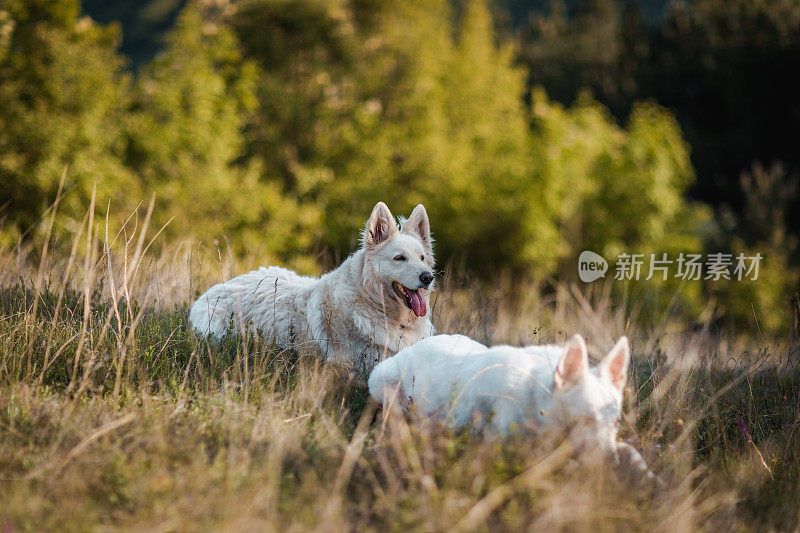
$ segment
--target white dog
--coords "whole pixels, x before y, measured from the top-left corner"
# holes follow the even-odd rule
[[[385,406],[396,400],[405,408],[415,406],[419,415],[437,418],[454,427],[475,424],[506,434],[514,428],[528,428],[537,433],[566,429],[575,448],[584,451],[599,450],[617,458],[617,423],[621,415],[622,393],[626,383],[630,354],[627,337],[621,338],[597,367],[589,369],[586,345],[579,335],[573,336],[564,347],[550,345],[519,348],[508,346],[487,347],[461,335],[438,335],[421,341],[376,366],[368,379],[370,394]]]
[[[399,229],[387,206],[380,201],[374,208],[363,233],[362,246],[336,269],[318,278],[305,277],[280,267],[261,268],[212,287],[192,305],[189,317],[192,327],[199,333],[216,337],[224,335],[232,323],[236,330],[259,331],[280,348],[312,349],[329,361],[344,363],[366,372],[377,362],[435,333],[428,316],[429,296],[434,284],[434,257],[428,216],[422,204],[418,205]]]

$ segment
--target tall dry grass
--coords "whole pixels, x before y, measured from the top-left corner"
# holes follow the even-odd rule
[[[635,446],[667,484],[656,491],[605,467],[579,464],[557,438],[545,443],[521,434],[505,440],[376,414],[362,383],[341,370],[264,344],[258,339],[229,338],[211,347],[192,335],[187,326],[187,308],[197,291],[255,264],[236,264],[224,254],[187,243],[163,244],[149,223],[152,208],[139,210],[120,229],[88,216],[76,227],[54,232],[53,216],[45,217],[43,246],[0,251],[0,520],[11,530],[103,529],[174,530],[344,530],[513,530],[535,528],[672,530],[719,529],[791,530],[798,527],[797,501],[800,496],[800,378],[796,345],[790,340],[752,339],[702,326],[689,330],[669,314],[646,321],[638,318],[636,302],[617,301],[603,287],[591,293],[569,285],[552,289],[504,278],[492,284],[458,283],[444,273],[430,312],[439,331],[467,334],[483,342],[520,344],[562,341],[577,331],[586,337],[595,356],[602,354],[621,333],[632,339],[634,359],[620,435]]]

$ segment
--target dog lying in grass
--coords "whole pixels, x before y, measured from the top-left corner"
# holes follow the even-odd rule
[[[240,331],[259,332],[279,348],[311,349],[328,361],[345,364],[359,371],[368,372],[377,362],[426,337],[435,333],[428,316],[429,296],[434,286],[434,267],[433,244],[427,212],[420,203],[399,228],[387,206],[381,201],[374,208],[363,233],[362,246],[336,269],[318,278],[302,276],[281,267],[262,268],[213,286],[192,305],[188,319],[197,333],[215,338],[225,335],[232,323],[234,334]]]
[[[586,455],[605,455],[617,463],[620,458],[632,468],[648,470],[641,456],[627,444],[617,442],[617,425],[621,415],[623,390],[626,385],[630,356],[629,340],[622,336],[597,367],[589,368],[587,348],[581,336],[576,334],[563,347],[551,345],[519,348],[508,346],[487,347],[462,335],[438,335],[421,341],[376,366],[368,379],[370,395],[387,409],[396,404],[406,411],[413,406],[419,416],[437,419],[454,428],[469,426],[505,434],[515,430],[527,430],[540,435],[565,430],[576,451]]]

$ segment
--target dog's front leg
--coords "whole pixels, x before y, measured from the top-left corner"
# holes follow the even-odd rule
[[[642,456],[633,446],[624,442],[617,442],[617,456],[619,459],[619,467],[622,472],[632,477],[638,483],[646,483],[651,484],[656,488],[660,488],[664,487],[664,481],[651,470]]]
[[[646,483],[651,484],[656,488],[662,488],[665,484],[661,478],[650,470],[646,462],[639,452],[632,446],[623,442],[617,442],[616,447],[620,472],[629,476],[637,483]]]

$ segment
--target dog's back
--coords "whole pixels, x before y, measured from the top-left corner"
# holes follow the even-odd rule
[[[478,414],[500,432],[507,432],[511,424],[522,422],[534,406],[534,388],[541,382],[547,382],[561,351],[557,346],[538,347],[539,353],[534,355],[509,346],[487,347],[461,335],[438,335],[422,340],[376,366],[369,379],[370,394],[378,401],[384,401],[396,393],[401,403],[414,405],[420,415],[441,418],[457,427],[470,424]]]
[[[421,340],[392,357],[386,359],[374,368],[368,380],[370,393],[378,400],[385,390],[399,388],[411,394],[413,390],[426,392],[429,387],[416,388],[416,374],[420,374],[420,382],[431,383],[446,381],[447,378],[440,378],[439,374],[446,373],[448,368],[464,366],[463,357],[485,351],[487,347],[467,337],[460,335],[436,335]],[[403,382],[411,379],[410,383]]]
[[[238,276],[226,282],[214,285],[195,302],[190,309],[189,320],[192,327],[199,333],[213,337],[222,337],[227,331],[232,320],[235,332],[259,330],[263,332],[268,332],[276,338],[266,340],[281,346],[288,344],[295,328],[306,327],[305,310],[306,295],[318,280],[314,278],[301,276],[292,271],[279,267],[261,268],[257,270]]]
[[[616,436],[615,424],[621,411],[621,391],[625,384],[629,353],[627,339],[623,338],[597,368],[589,369],[586,345],[577,335],[564,346],[531,346],[524,348],[505,346],[487,348],[464,337],[442,335],[423,340],[399,353],[376,368],[369,380],[370,392],[379,402],[396,393],[404,405],[413,404],[420,415],[438,417],[457,427],[473,423],[476,417],[484,421],[489,417],[491,428],[506,434],[513,425],[522,426],[529,425],[540,431],[549,428],[569,427],[575,429],[575,440],[581,448],[600,447],[609,450],[613,449]]]

